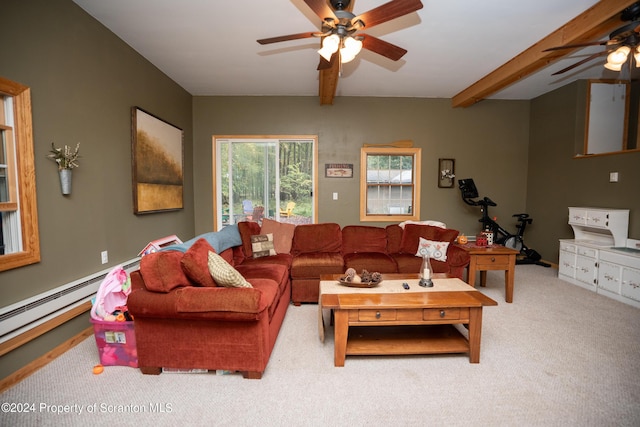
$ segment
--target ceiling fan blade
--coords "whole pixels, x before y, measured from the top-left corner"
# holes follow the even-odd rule
[[[285,41],[300,39],[308,38],[316,36],[318,34],[315,32],[307,32],[301,33],[294,34],[275,37],[262,39],[257,40],[258,43],[263,45]]]
[[[365,23],[367,29],[374,26],[408,14],[423,8],[423,5],[420,0],[393,0],[389,2],[353,18],[352,23],[353,23],[359,20]]]
[[[366,34],[358,34],[363,37],[362,42],[364,48],[395,61],[399,60],[403,56],[407,53],[407,50],[395,45],[373,36]]]
[[[303,0],[308,5],[310,9],[312,9],[317,16],[323,21],[327,18],[331,18],[336,19],[334,12],[331,8],[326,0]]]
[[[566,45],[553,47],[544,50],[544,52],[565,49],[594,46],[599,45],[605,45],[609,43],[609,41],[595,41],[593,42],[589,42],[573,44]]]
[[[606,51],[599,52],[592,55],[582,60],[577,62],[572,65],[567,67],[552,74],[553,75],[558,75],[566,72],[590,61],[601,56],[607,55],[609,52],[605,50]]]

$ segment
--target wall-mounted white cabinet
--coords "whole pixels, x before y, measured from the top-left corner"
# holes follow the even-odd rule
[[[574,231],[574,239],[561,239],[560,244],[558,277],[563,280],[617,300],[640,308],[640,252],[625,247],[627,240],[629,211],[617,209],[587,208],[578,208],[570,207],[569,212],[569,223]]]

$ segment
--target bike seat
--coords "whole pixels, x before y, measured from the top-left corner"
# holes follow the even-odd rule
[[[515,214],[511,216],[516,217],[520,219],[525,219],[529,217],[529,214],[525,213],[521,213],[519,214]]]

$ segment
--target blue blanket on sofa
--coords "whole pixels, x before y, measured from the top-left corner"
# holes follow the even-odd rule
[[[162,250],[173,250],[185,252],[199,239],[204,238],[214,249],[218,254],[229,248],[241,245],[242,243],[237,224],[234,224],[223,227],[219,232],[210,232],[202,234],[180,244],[171,245],[161,249]]]

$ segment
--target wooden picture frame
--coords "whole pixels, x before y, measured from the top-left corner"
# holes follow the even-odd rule
[[[447,158],[439,158],[438,175],[438,188],[454,188],[455,172],[455,159]]]
[[[184,161],[183,130],[157,117],[138,107],[132,107],[132,161],[134,214],[143,214],[183,209]]]
[[[353,178],[353,164],[337,163],[333,163],[331,164],[325,164],[325,178]]]

